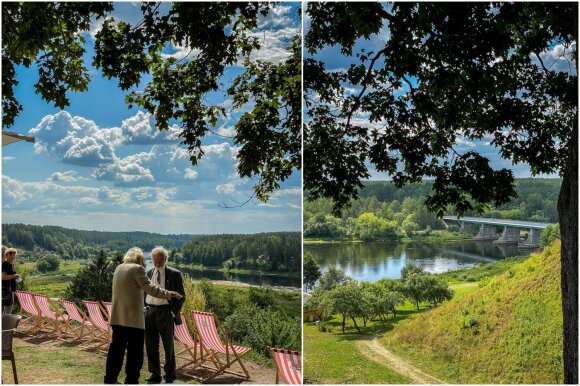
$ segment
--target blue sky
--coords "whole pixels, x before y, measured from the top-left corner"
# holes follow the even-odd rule
[[[327,71],[336,71],[348,69],[350,65],[359,62],[355,55],[363,49],[367,52],[376,52],[383,48],[390,35],[388,24],[386,22],[379,34],[372,35],[367,39],[361,38],[354,44],[352,57],[341,54],[339,45],[322,47],[314,56],[304,50],[304,56],[314,58],[325,63]],[[516,178],[523,178],[532,177],[529,166],[525,164],[512,164],[511,160],[501,158],[498,149],[490,144],[492,137],[487,137],[477,140],[471,140],[459,135],[454,149],[461,154],[473,150],[488,158],[494,169],[511,169]],[[562,45],[555,42],[550,48],[539,54],[547,67],[558,72],[575,72],[574,66],[570,67],[571,50],[576,51],[576,44],[567,49]],[[386,180],[390,177],[385,173],[376,171],[371,164],[367,163],[370,175],[370,180]],[[355,115],[353,122],[363,127],[373,127],[364,114]],[[360,92],[360,88],[354,87],[350,84],[344,84],[346,96]],[[306,34],[310,27],[310,18],[305,11],[304,29]],[[534,177],[557,178],[557,174],[550,175],[537,175]],[[390,4],[384,4],[385,9],[390,10]],[[381,59],[376,64],[381,65]],[[376,124],[378,128],[381,124]]]
[[[267,203],[249,203],[239,208],[220,208],[219,203],[234,205],[236,201],[246,201],[256,180],[240,179],[235,170],[237,149],[229,139],[214,135],[206,137],[203,143],[206,154],[196,167],[191,166],[188,154],[177,138],[178,126],[174,124],[167,133],[157,131],[153,117],[139,108],[128,109],[124,101],[125,93],[118,88],[116,81],[103,78],[100,71],[90,66],[93,52],[93,36],[101,26],[94,22],[87,34],[87,53],[85,60],[92,78],[87,93],[69,93],[70,105],[64,111],[44,102],[34,91],[33,85],[37,79],[36,68],[17,68],[19,84],[14,92],[24,109],[9,131],[36,136],[36,144],[21,142],[2,148],[2,222],[60,226],[91,230],[130,231],[147,231],[161,233],[213,234],[220,233],[249,233],[269,231],[301,230],[301,172],[296,170]],[[262,40],[262,48],[254,57],[278,63],[285,59],[284,43],[300,28],[300,19],[297,15],[298,3],[283,3],[274,7],[268,16],[261,19],[256,33]],[[242,111],[231,111],[231,101],[220,94],[213,94],[212,102],[223,104],[230,113],[218,122],[215,131],[221,135],[232,136],[234,122]],[[137,23],[140,13],[138,3],[115,3],[114,18]],[[227,69],[222,79],[225,85],[242,69],[234,66]],[[180,58],[188,53],[180,47],[168,47],[167,54]],[[145,77],[137,89],[142,89],[149,78]]]

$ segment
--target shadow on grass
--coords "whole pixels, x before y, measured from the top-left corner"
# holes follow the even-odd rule
[[[339,341],[348,341],[369,340],[373,339],[376,335],[381,335],[393,329],[395,325],[402,323],[409,319],[413,318],[431,309],[431,306],[424,306],[418,310],[412,309],[398,310],[396,317],[389,317],[384,324],[380,320],[376,319],[367,322],[367,326],[363,328],[363,322],[357,318],[357,324],[359,327],[360,333],[355,327],[351,319],[347,319],[344,333],[342,330],[342,317],[335,316],[329,319],[324,322],[331,327],[331,331],[327,332],[336,336]],[[306,325],[316,326],[316,322],[307,322]]]

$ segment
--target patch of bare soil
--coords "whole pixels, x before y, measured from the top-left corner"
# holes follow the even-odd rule
[[[446,384],[448,383],[435,377],[417,368],[393,353],[380,344],[377,337],[372,338],[374,339],[361,340],[356,343],[358,350],[369,359],[375,362],[388,367],[400,374],[409,378],[413,383],[420,384]]]

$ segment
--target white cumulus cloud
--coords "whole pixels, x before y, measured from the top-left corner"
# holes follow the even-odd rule
[[[54,172],[47,180],[51,181],[74,182],[80,179],[75,171],[69,170],[70,171],[62,172]]]

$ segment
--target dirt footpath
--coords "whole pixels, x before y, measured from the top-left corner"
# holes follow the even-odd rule
[[[358,350],[369,359],[375,362],[388,367],[394,371],[410,379],[413,383],[420,384],[448,384],[446,382],[426,373],[394,354],[383,346],[378,342],[378,337],[374,337],[373,339],[367,340],[361,340],[356,343]]]

